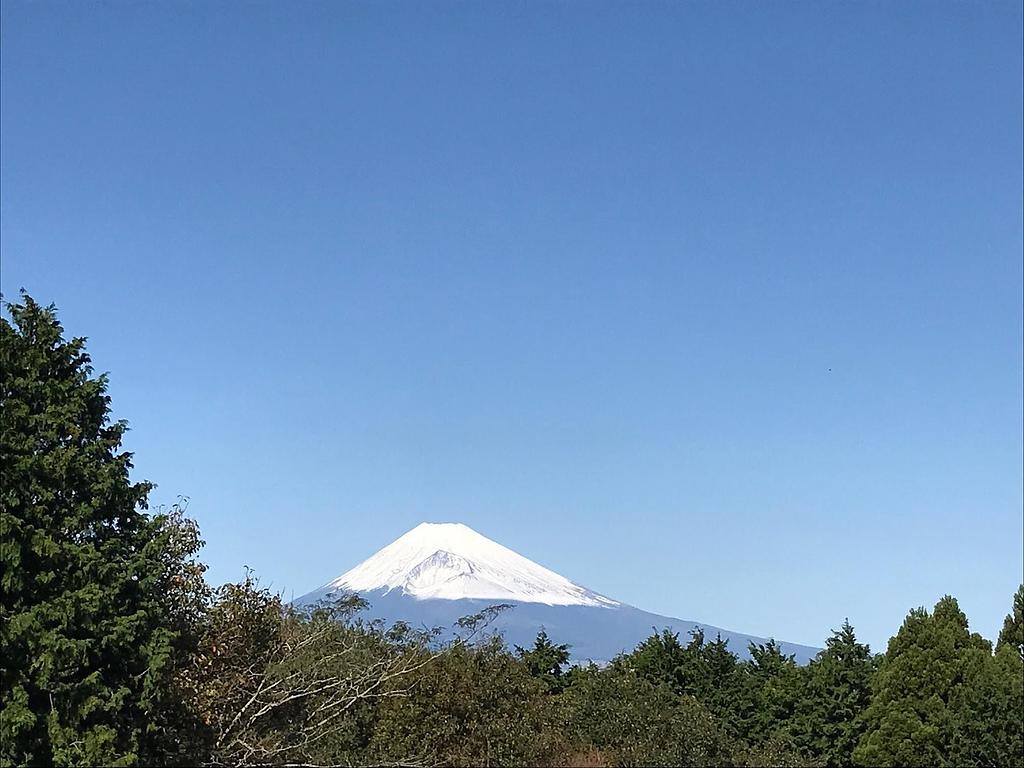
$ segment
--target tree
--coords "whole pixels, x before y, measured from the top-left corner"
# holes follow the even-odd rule
[[[262,589],[250,575],[242,583],[225,585],[217,591],[205,619],[205,629],[197,650],[195,678],[200,710],[208,727],[205,763],[214,765],[324,764],[357,763],[371,735],[376,704],[383,699],[407,695],[412,674],[430,662],[433,656],[417,634],[400,625],[386,630],[381,623],[362,623],[356,613],[366,604],[354,598],[318,608],[309,615],[296,613],[282,604],[280,597]]]
[[[169,635],[173,657],[166,684],[159,689],[161,696],[160,705],[150,707],[147,717],[147,729],[155,736],[153,748],[141,757],[144,763],[159,759],[164,765],[194,765],[204,754],[206,727],[202,721],[197,698],[197,684],[193,674],[194,660],[211,592],[204,578],[207,567],[196,557],[203,544],[197,523],[186,516],[187,499],[180,499],[168,509],[160,511],[154,518],[156,530],[152,548],[162,566],[159,577],[154,581],[153,594],[158,599],[163,612],[162,625]]]
[[[982,747],[972,735],[985,728],[985,724],[977,722],[978,711],[973,705],[991,659],[991,644],[978,635],[970,633],[967,620],[954,598],[946,596],[937,603],[932,615],[922,608],[911,611],[897,634],[890,640],[887,651],[872,682],[872,701],[862,715],[863,736],[853,754],[855,764],[876,766],[949,766],[966,764],[969,755],[986,764],[997,764],[991,757],[977,754]]]
[[[687,667],[690,666],[686,647],[680,642],[678,634],[664,628],[660,634],[656,632],[642,642],[631,652],[618,657],[614,662],[614,666],[621,671],[633,673],[654,685],[664,685],[675,694],[681,695],[689,692]],[[702,634],[698,629],[693,638],[702,640]]]
[[[743,709],[744,689],[744,671],[736,654],[729,650],[727,643],[719,633],[714,641],[702,644],[700,650],[704,675],[701,686],[695,686],[694,696],[706,706],[710,712],[718,718],[727,732],[734,736],[738,735],[737,726],[737,714]]]
[[[999,766],[1024,766],[1024,663],[1012,648],[1004,646],[993,656],[986,657],[984,666],[964,692],[960,723],[954,738],[950,763],[957,765]]]
[[[964,724],[956,746],[956,754],[963,764],[996,765],[1024,765],[1024,636],[1024,585],[1014,595],[1012,612],[1006,618],[993,656],[987,658],[984,669],[966,695]]]
[[[1005,646],[1015,650],[1023,662],[1024,660],[1024,584],[1021,584],[1014,595],[1011,612],[1005,617],[1003,626],[999,634],[996,647],[997,651]]]
[[[564,686],[565,679],[564,672],[569,660],[569,646],[565,644],[556,645],[552,643],[543,627],[539,632],[531,649],[525,649],[519,646],[515,647],[518,655],[525,665],[532,676],[541,680],[548,692],[557,693],[561,691]]]
[[[586,754],[594,749],[618,766],[679,766],[735,765],[736,761],[730,742],[715,720],[700,703],[690,696],[676,696],[666,684],[654,684],[635,672],[614,665],[602,670],[593,667],[574,670],[571,684],[562,695],[564,729],[576,754]]]
[[[852,765],[852,756],[863,730],[863,722],[858,719],[871,700],[871,681],[877,665],[867,645],[857,642],[853,627],[845,620],[840,630],[834,631],[826,642],[826,646],[808,666],[804,675],[804,682],[790,730],[801,752],[831,767]]]
[[[187,612],[168,588],[172,579],[191,571],[199,537],[182,536],[179,522],[145,514],[151,483],[130,481],[131,455],[120,448],[127,423],[111,420],[106,376],[94,376],[83,338],[65,339],[53,307],[42,307],[25,294],[21,303],[6,304],[12,320],[0,317],[0,362],[2,369],[0,412],[0,536],[3,660],[1,699],[3,709],[1,761],[5,764],[64,765],[127,765],[143,762],[188,762],[176,734],[186,713],[174,683],[183,664],[183,625]]]
[[[788,744],[788,726],[795,713],[797,702],[800,696],[801,672],[792,655],[783,654],[779,645],[771,638],[766,644],[749,644],[750,659],[742,663],[745,690],[741,700],[745,710],[738,713],[741,736],[752,745],[759,746],[775,741],[782,745]]]
[[[367,762],[387,764],[416,762],[431,765],[462,766],[514,766],[550,764],[553,755],[561,751],[553,726],[553,697],[546,695],[543,684],[531,675],[525,664],[508,653],[500,637],[491,637],[474,644],[455,642],[429,664],[420,668],[405,687],[407,695],[385,699],[381,704]]]
[[[614,663],[619,669],[632,671],[655,685],[664,684],[678,696],[692,696],[722,723],[723,727],[734,736],[738,734],[736,720],[739,713],[745,710],[742,699],[746,693],[743,673],[736,655],[728,649],[727,642],[718,635],[714,641],[706,643],[703,631],[698,627],[691,632],[691,639],[685,646],[680,643],[678,635],[666,629],[649,637],[637,646],[635,650],[618,658]]]

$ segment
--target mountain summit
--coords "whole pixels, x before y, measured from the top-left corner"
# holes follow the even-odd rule
[[[510,604],[513,609],[498,614],[493,626],[510,643],[529,647],[541,627],[557,642],[569,644],[573,660],[606,662],[622,651],[630,650],[653,632],[668,628],[685,638],[691,632],[702,631],[709,640],[718,633],[741,658],[749,655],[749,643],[765,643],[764,639],[700,623],[649,613],[593,592],[503,546],[460,523],[422,523],[358,565],[318,589],[293,601],[300,608],[356,592],[369,602],[368,617],[392,622],[401,620],[413,626],[444,627],[496,603]],[[816,648],[783,642],[780,647],[803,664],[815,655]]]
[[[362,593],[383,590],[385,594],[397,590],[416,599],[482,599],[558,605],[579,605],[612,607],[620,604],[573,583],[562,576],[485,537],[462,523],[422,523],[363,562],[326,585],[328,589]]]

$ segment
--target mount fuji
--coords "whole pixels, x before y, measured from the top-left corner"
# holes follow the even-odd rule
[[[422,523],[336,579],[294,601],[296,607],[303,608],[355,593],[370,603],[365,616],[392,622],[402,620],[415,627],[452,626],[458,619],[500,602],[513,607],[498,614],[492,626],[509,644],[529,646],[542,627],[555,643],[569,643],[573,661],[607,662],[622,651],[628,651],[656,631],[667,628],[685,638],[699,627],[710,640],[720,633],[733,652],[746,659],[750,642],[763,643],[765,639],[697,622],[652,614],[589,590],[458,523]],[[781,641],[782,652],[794,655],[798,663],[807,663],[820,649]]]

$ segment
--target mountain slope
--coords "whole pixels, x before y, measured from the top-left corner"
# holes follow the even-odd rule
[[[418,599],[450,599],[477,598],[502,601],[516,600],[554,605],[571,605],[614,606],[619,604],[579,586],[459,523],[423,523],[382,549],[365,561],[331,582],[322,589],[351,591],[359,593],[396,590]]]
[[[747,644],[765,639],[700,623],[646,612],[595,593],[458,523],[432,524],[424,522],[355,567],[293,603],[302,608],[355,591],[371,604],[366,615],[391,622],[401,620],[418,627],[450,627],[460,618],[499,602],[513,606],[499,615],[492,626],[511,644],[529,646],[542,626],[556,642],[570,644],[574,660],[604,662],[631,648],[654,632],[667,628],[685,637],[699,626],[710,639],[719,633],[742,658],[747,656]],[[794,654],[801,664],[817,653],[817,648],[782,642],[784,652]]]

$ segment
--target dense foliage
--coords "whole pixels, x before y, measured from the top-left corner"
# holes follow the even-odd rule
[[[0,407],[0,464],[2,468],[0,526],[3,661],[1,755],[5,764],[124,765],[174,757],[183,710],[173,686],[176,672],[191,651],[191,639],[185,627],[187,606],[176,605],[177,581],[197,567],[190,560],[201,543],[167,527],[165,517],[144,514],[150,484],[130,482],[131,455],[120,449],[126,423],[110,421],[106,377],[93,377],[83,338],[66,341],[53,311],[27,298],[8,307],[12,322],[0,321],[0,364],[3,368]]]
[[[532,647],[508,649],[487,627],[500,606],[460,621],[455,639],[359,619],[364,606],[356,597],[299,614],[251,578],[212,590],[205,584],[199,531],[180,506],[153,516],[145,510],[150,484],[130,482],[131,456],[120,448],[126,425],[111,421],[105,377],[93,377],[82,339],[66,340],[53,312],[25,297],[2,321],[2,506],[0,510],[3,665],[0,764],[55,766],[157,765],[662,766],[1007,766],[1024,764],[1024,584],[1014,597],[996,646],[972,632],[955,599],[945,596],[932,611],[913,609],[882,655],[873,655],[845,621],[811,663],[800,667],[773,642],[751,646],[743,660],[720,638],[659,632],[605,666],[569,666],[571,649],[541,630]]]

